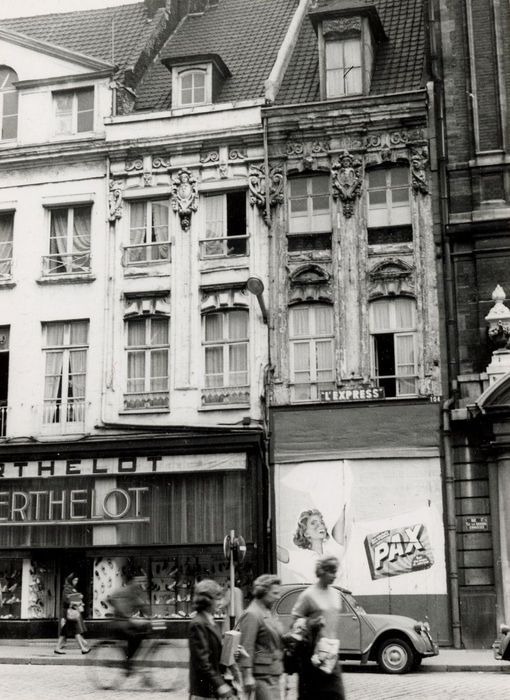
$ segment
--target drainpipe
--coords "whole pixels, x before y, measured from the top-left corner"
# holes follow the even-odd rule
[[[442,404],[442,432],[444,459],[444,474],[446,505],[448,570],[450,597],[450,608],[453,639],[453,645],[455,649],[461,649],[461,632],[459,598],[457,548],[456,533],[457,535],[455,492],[455,475],[452,457],[452,452],[450,422],[450,408],[454,405],[455,399],[451,397]]]

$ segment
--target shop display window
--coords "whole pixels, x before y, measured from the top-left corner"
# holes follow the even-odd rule
[[[24,572],[23,578],[27,580],[28,593],[26,610],[23,615],[30,619],[47,619],[55,616],[55,567],[53,562],[41,562],[34,560],[24,560],[23,564]]]
[[[21,615],[21,591],[22,569],[22,560],[16,559],[8,559],[0,561],[0,619],[20,619]]]

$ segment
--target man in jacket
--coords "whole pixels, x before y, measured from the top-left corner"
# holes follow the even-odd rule
[[[253,588],[254,599],[240,617],[238,627],[241,633],[241,644],[247,652],[247,657],[241,657],[239,661],[243,674],[244,687],[247,692],[255,691],[255,700],[280,700],[280,678],[283,671],[283,660],[282,628],[276,616],[272,610],[274,604],[280,596],[280,579],[273,575],[265,574],[255,580]]]

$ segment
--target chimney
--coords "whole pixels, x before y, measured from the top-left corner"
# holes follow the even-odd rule
[[[144,0],[145,6],[148,14],[150,18],[154,17],[154,16],[158,10],[166,6],[167,3],[166,0]]]

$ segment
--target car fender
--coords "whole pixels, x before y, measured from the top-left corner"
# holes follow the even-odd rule
[[[398,638],[407,641],[417,654],[422,655],[429,653],[423,640],[418,636],[416,632],[387,626],[386,628],[378,630],[368,649],[362,651],[362,659],[371,660],[375,660],[379,646],[386,639]]]

